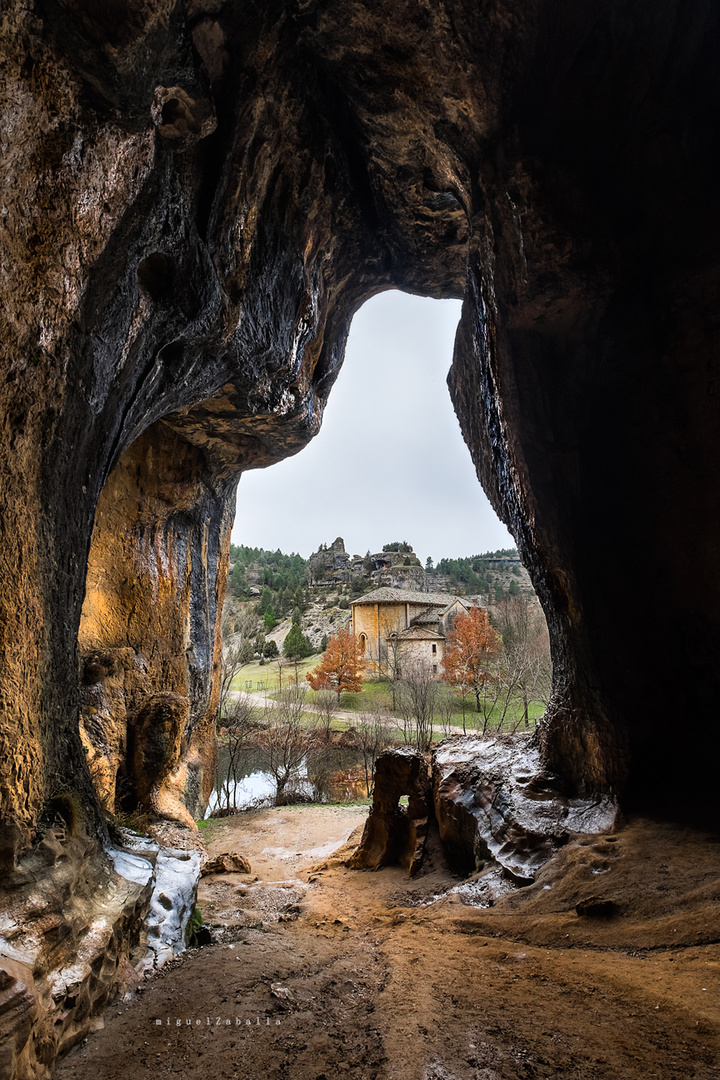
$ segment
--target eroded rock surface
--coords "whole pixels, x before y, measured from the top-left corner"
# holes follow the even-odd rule
[[[538,871],[565,842],[581,834],[611,832],[618,821],[618,803],[610,795],[570,796],[561,791],[558,781],[543,765],[540,752],[533,735],[517,735],[504,737],[454,736],[444,742],[433,754],[433,783],[434,807],[441,839],[451,859],[466,871],[471,871],[489,858],[497,862],[518,883],[533,881]]]
[[[549,619],[556,690],[540,735],[543,760],[576,789],[630,790],[633,797],[710,790],[720,734],[709,722],[697,740],[677,740],[676,723],[709,715],[718,696],[720,584],[711,522],[719,520],[718,421],[713,401],[718,329],[718,159],[714,144],[720,75],[711,48],[720,15],[704,3],[637,0],[630,19],[620,3],[528,7],[514,0],[474,4],[309,3],[265,7],[127,3],[103,19],[81,0],[32,14],[17,0],[6,7],[2,158],[6,177],[1,288],[8,329],[2,340],[0,463],[3,498],[1,633],[3,857],[10,864],[25,849],[53,786],[72,788],[97,807],[78,731],[77,641],[83,655],[116,653],[125,673],[83,709],[87,754],[107,804],[122,768],[123,737],[151,694],[188,699],[180,759],[157,791],[156,805],[177,816],[195,815],[209,792],[217,628],[238,475],[296,452],[316,433],[342,357],[351,314],[366,297],[389,286],[465,300],[450,383],[462,429],[485,487],[517,540]],[[626,627],[613,598],[633,595],[633,620]]]
[[[104,852],[92,838],[69,832],[61,823],[46,827],[43,841],[22,861],[0,895],[0,1068],[4,1079],[49,1078],[55,1058],[101,1025],[105,1005],[128,985],[135,986],[145,971],[157,968],[185,948],[185,929],[194,905],[200,866],[200,853],[161,848],[151,840],[124,832],[123,847]]]
[[[218,630],[238,476],[299,451],[317,431],[342,359],[351,315],[369,295],[393,287],[437,297],[465,297],[449,386],[481,482],[517,541],[549,620],[555,694],[540,731],[539,756],[571,800],[586,790],[620,794],[630,803],[716,818],[720,631],[718,411],[720,244],[718,122],[720,9],[701,0],[574,0],[562,3],[356,0],[266,4],[127,0],[103,9],[85,0],[35,6],[11,0],[4,5],[0,157],[3,169],[0,366],[0,866],[9,873],[37,841],[37,824],[54,796],[70,792],[102,837],[103,813],[124,797],[188,824],[208,797],[213,770]]]
[[[401,864],[412,877],[421,867],[429,819],[432,813],[432,789],[428,762],[422,754],[408,747],[384,751],[377,757],[372,803],[359,846],[347,862],[350,868],[377,869],[386,865]],[[401,796],[408,796],[407,809],[399,803]]]

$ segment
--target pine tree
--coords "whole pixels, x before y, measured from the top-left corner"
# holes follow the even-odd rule
[[[299,660],[309,656],[312,652],[312,646],[308,639],[303,633],[299,622],[294,621],[290,631],[288,633],[283,644],[283,653],[286,658],[293,660]]]

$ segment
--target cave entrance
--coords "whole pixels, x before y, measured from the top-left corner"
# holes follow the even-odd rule
[[[503,639],[514,647],[513,670],[503,682],[489,683],[478,702],[470,690],[430,718],[411,720],[397,730],[411,741],[419,725],[430,728],[429,738],[458,731],[529,730],[548,702],[552,678],[547,626],[527,574],[518,562],[470,559],[484,552],[514,549],[514,541],[487,499],[463,439],[446,384],[461,307],[460,301],[430,299],[389,290],[367,301],[353,318],[343,367],[328,400],[321,432],[301,453],[270,468],[245,472],[240,482],[233,535],[235,568],[231,575],[226,630],[237,651],[242,635],[250,640],[257,629],[281,652],[296,609],[294,580],[288,585],[289,567],[252,554],[249,549],[317,556],[340,570],[311,579],[309,601],[302,615],[302,630],[316,651],[348,618],[359,597],[387,584],[399,588],[406,572],[408,590],[483,598]],[[364,659],[366,681],[374,694],[380,681],[391,684],[386,707],[397,717],[402,700],[395,684],[412,672],[414,660],[424,659],[435,680],[439,680],[447,623],[433,641],[431,626],[411,626],[412,642],[388,626],[382,632],[380,613],[375,626],[354,625]],[[284,687],[295,677],[292,665],[283,674],[270,659],[260,669],[250,662],[237,677],[237,685],[256,694]],[[398,542],[398,554],[387,558],[390,577],[378,577],[382,548]],[[317,654],[300,666],[300,684],[305,685],[305,670],[319,662]],[[335,711],[352,707],[352,694]]]

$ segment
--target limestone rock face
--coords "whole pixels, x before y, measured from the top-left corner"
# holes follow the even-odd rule
[[[10,891],[4,886],[1,893],[0,939],[0,1071],[10,1080],[28,1080],[35,1077],[49,1078],[56,1057],[99,1026],[106,1003],[135,976],[129,958],[141,941],[152,890],[151,872],[143,882],[120,878],[96,843],[83,836],[72,837],[49,827],[41,844],[21,862],[14,875]]]
[[[432,813],[432,791],[428,764],[422,754],[407,747],[383,751],[377,758],[372,803],[359,846],[347,862],[350,868],[378,869],[386,865],[401,864],[413,876],[421,866],[429,818]],[[399,805],[400,797],[408,796],[407,809]]]
[[[4,5],[0,158],[3,172],[0,365],[0,866],[9,872],[38,843],[37,824],[54,795],[74,791],[96,833],[123,783],[166,815],[186,820],[201,809],[211,784],[220,613],[238,476],[298,452],[317,431],[342,359],[351,315],[367,297],[389,287],[464,300],[450,380],[451,393],[478,475],[519,546],[548,619],[554,663],[554,692],[537,751],[570,797],[617,791],[631,804],[716,813],[720,728],[713,718],[720,693],[720,578],[718,560],[720,414],[716,408],[720,278],[718,113],[720,8],[699,0],[584,0],[535,6],[516,0],[285,2],[128,0],[104,10],[86,0],[36,6],[10,0]],[[130,749],[136,728],[154,748],[149,714],[166,723],[159,752]],[[176,702],[171,720],[149,710],[159,699]]]
[[[492,858],[514,880],[524,883],[534,880],[536,873],[560,846],[577,835],[613,831],[618,819],[617,801],[609,796],[569,796],[561,790],[558,777],[550,774],[543,766],[540,753],[531,734],[489,738],[458,735],[444,741],[433,753],[433,785],[434,807],[441,840],[452,861],[469,873],[480,863]]]
[[[345,550],[343,538],[339,537],[328,547],[322,548],[312,553],[308,561],[308,571],[310,582],[314,584],[337,584],[351,581],[356,569],[354,565],[355,561]]]

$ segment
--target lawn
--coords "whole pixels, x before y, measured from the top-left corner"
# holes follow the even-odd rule
[[[360,693],[346,693],[341,696],[340,708],[344,710],[367,711],[377,706],[385,708],[392,712],[392,691],[389,683],[366,681]],[[464,716],[464,723],[467,730],[482,730],[485,722],[483,715],[476,712],[474,697],[466,700]],[[519,720],[523,729],[524,704],[519,698],[511,702],[506,712],[503,728],[511,730]],[[528,709],[530,726],[543,715],[546,706],[541,702],[531,702]],[[454,727],[463,727],[463,714],[462,703],[458,699],[449,723]],[[502,715],[502,709],[498,705],[490,713],[488,720],[488,730],[497,728]],[[311,694],[307,700],[313,700]]]
[[[249,693],[278,691],[281,687],[295,684],[296,670],[298,683],[309,687],[305,677],[307,672],[313,669],[320,661],[320,656],[314,656],[298,662],[297,666],[292,662],[285,660],[278,662],[277,660],[267,661],[262,665],[256,661],[243,667],[233,682],[232,689],[237,690],[243,690]]]
[[[297,663],[268,661],[263,666],[256,662],[246,665],[233,682],[233,689],[242,690],[252,694],[275,696],[281,687],[294,685],[296,677],[299,685],[307,689],[307,704],[312,705],[317,693],[311,690],[305,678],[307,672],[318,665],[320,657],[314,656]],[[398,715],[399,709],[393,708],[391,683],[383,681],[366,681],[360,693],[342,693],[337,710],[357,712],[368,712],[377,707]],[[485,723],[484,715],[476,712],[474,697],[470,696],[465,702],[464,719],[461,700],[457,699],[449,724],[454,728],[464,728],[468,731],[483,730]],[[510,703],[505,715],[503,730],[511,730],[519,722],[519,730],[526,730],[523,720],[524,708],[522,699],[518,698]],[[531,702],[529,708],[530,728],[544,714],[545,706],[540,702]],[[490,713],[487,723],[487,730],[496,730],[502,717],[502,709],[497,705]],[[347,720],[334,719],[331,726],[334,731],[346,730],[350,726]],[[438,732],[442,732],[439,717],[435,726]],[[306,720],[317,719],[313,714],[309,714]]]

